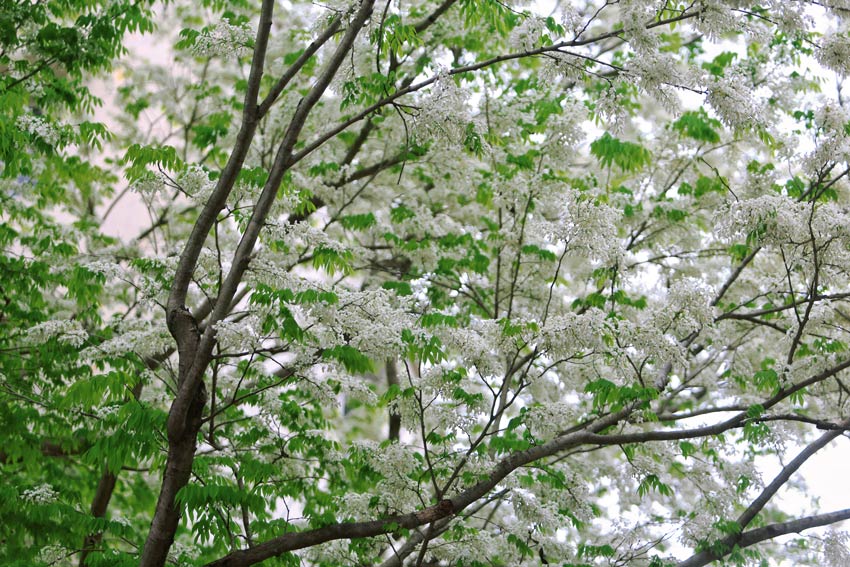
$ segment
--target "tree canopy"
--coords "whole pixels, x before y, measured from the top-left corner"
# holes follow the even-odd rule
[[[781,495],[806,492],[799,470],[815,453],[846,436],[850,421],[850,110],[841,91],[850,68],[847,0],[694,0],[582,0],[551,2],[483,0],[288,1],[7,0],[0,8],[0,563],[7,565],[131,566],[557,566],[850,565],[845,510],[820,501],[791,507]],[[137,226],[115,227],[121,209],[138,218]]]

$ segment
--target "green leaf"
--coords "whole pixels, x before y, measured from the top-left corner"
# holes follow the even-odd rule
[[[591,143],[591,153],[599,160],[601,167],[608,167],[615,165],[625,172],[635,172],[650,164],[651,160],[651,153],[644,147],[635,143],[622,141],[613,137],[607,131],[604,135]]]

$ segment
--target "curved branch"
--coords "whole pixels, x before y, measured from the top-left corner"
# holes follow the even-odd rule
[[[445,499],[430,507],[406,514],[390,516],[377,520],[336,524],[308,531],[287,533],[257,545],[252,548],[233,552],[203,567],[247,567],[287,552],[314,546],[333,540],[367,538],[394,532],[401,528],[411,529],[455,516],[486,495],[517,468],[576,446],[587,443],[589,432],[581,431],[559,437],[548,442],[511,455],[503,459],[493,468],[488,477],[451,498]],[[617,413],[601,419],[589,426],[591,432],[601,431],[617,422],[622,416]]]
[[[738,548],[744,548],[791,533],[798,533],[812,528],[826,526],[850,519],[850,509],[844,509],[828,513],[800,518],[795,520],[773,524],[760,528],[744,532],[736,544]],[[724,555],[716,555],[707,551],[703,551],[683,561],[677,563],[675,567],[701,567],[721,558]]]

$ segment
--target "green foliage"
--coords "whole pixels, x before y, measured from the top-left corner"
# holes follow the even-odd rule
[[[651,163],[651,154],[649,150],[638,144],[618,139],[607,133],[590,144],[591,154],[596,157],[602,167],[609,167],[614,164],[623,171],[628,172],[638,171]]]
[[[338,361],[349,372],[357,374],[374,371],[374,364],[371,360],[356,349],[348,345],[339,345],[322,351],[322,355],[324,359]]]
[[[720,121],[709,117],[704,109],[702,107],[697,111],[689,111],[684,113],[675,121],[671,125],[674,131],[678,132],[683,136],[691,138],[700,142],[715,144],[720,141],[720,136],[717,131],[722,127]]]
[[[125,171],[126,178],[131,182],[144,178],[148,172],[151,165],[162,170],[179,171],[184,168],[182,160],[178,157],[176,149],[170,146],[163,146],[157,147],[132,144],[127,150],[121,163],[129,164]]]

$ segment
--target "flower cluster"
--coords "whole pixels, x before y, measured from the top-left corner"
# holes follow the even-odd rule
[[[46,143],[52,146],[57,144],[60,139],[60,134],[59,130],[47,122],[43,117],[30,114],[26,114],[18,117],[16,121],[16,126],[20,129],[28,133],[41,139]]]
[[[820,49],[816,51],[815,55],[818,61],[825,67],[834,71],[842,76],[850,75],[850,36],[846,33],[832,33],[822,37]]]
[[[565,242],[569,250],[579,252],[586,255],[588,259],[607,264],[613,263],[622,253],[620,242],[617,237],[618,231],[619,212],[604,203],[599,203],[575,191],[569,191],[566,196],[566,203],[560,214],[558,221],[551,225],[550,238],[556,241]]]
[[[58,492],[56,492],[50,484],[45,483],[37,485],[30,489],[25,490],[21,495],[23,500],[30,504],[39,505],[49,504],[56,501],[58,498]]]
[[[527,51],[533,49],[537,46],[544,31],[546,30],[545,21],[538,17],[530,16],[523,19],[521,23],[512,30],[509,38],[509,42],[512,48],[517,51]]]
[[[75,347],[80,347],[88,338],[88,334],[82,326],[80,322],[75,320],[50,320],[34,326],[28,329],[26,335],[28,344],[42,344],[47,341],[54,338],[62,342]]]
[[[776,194],[768,194],[756,198],[738,201],[717,218],[717,231],[719,235],[730,238],[749,237],[754,236],[763,242],[771,243],[806,240],[808,231],[806,223],[807,214],[806,205]]]
[[[525,414],[525,423],[532,435],[539,440],[544,441],[552,438],[575,423],[580,416],[575,403],[571,402],[556,402],[531,407]]]
[[[83,356],[91,360],[100,360],[106,358],[123,356],[132,351],[142,357],[153,357],[166,352],[173,345],[173,340],[164,325],[160,327],[145,321],[129,321],[122,324],[114,337],[99,344],[88,348],[83,351]]]
[[[736,130],[762,126],[764,122],[762,109],[757,105],[752,96],[752,87],[750,83],[741,73],[729,72],[725,77],[712,77],[708,80],[706,101],[712,107],[723,122],[728,126]]]
[[[179,177],[177,180],[178,185],[189,195],[198,202],[205,202],[215,187],[215,182],[210,180],[208,172],[202,167],[198,165],[190,165]]]
[[[151,172],[136,181],[131,186],[131,190],[139,194],[146,203],[151,204],[160,194],[167,182],[165,175],[159,172]]]
[[[215,324],[216,337],[217,341],[221,348],[227,351],[244,352],[251,352],[262,347],[262,338],[260,332],[260,321],[258,315],[251,315],[239,321],[228,321],[224,320],[220,321]]]
[[[434,136],[455,143],[461,142],[463,136],[466,122],[464,118],[467,112],[467,106],[468,92],[458,86],[446,68],[438,68],[436,75],[436,79],[430,90],[430,96],[423,100],[416,118],[416,123],[426,136]]]
[[[850,548],[850,534],[842,531],[830,530],[824,538],[823,545],[824,558],[828,567],[843,567],[850,564]]]
[[[210,29],[204,31],[196,39],[193,50],[194,54],[203,57],[240,57],[248,53],[253,42],[253,31],[246,25],[234,25],[226,21],[222,21]]]

